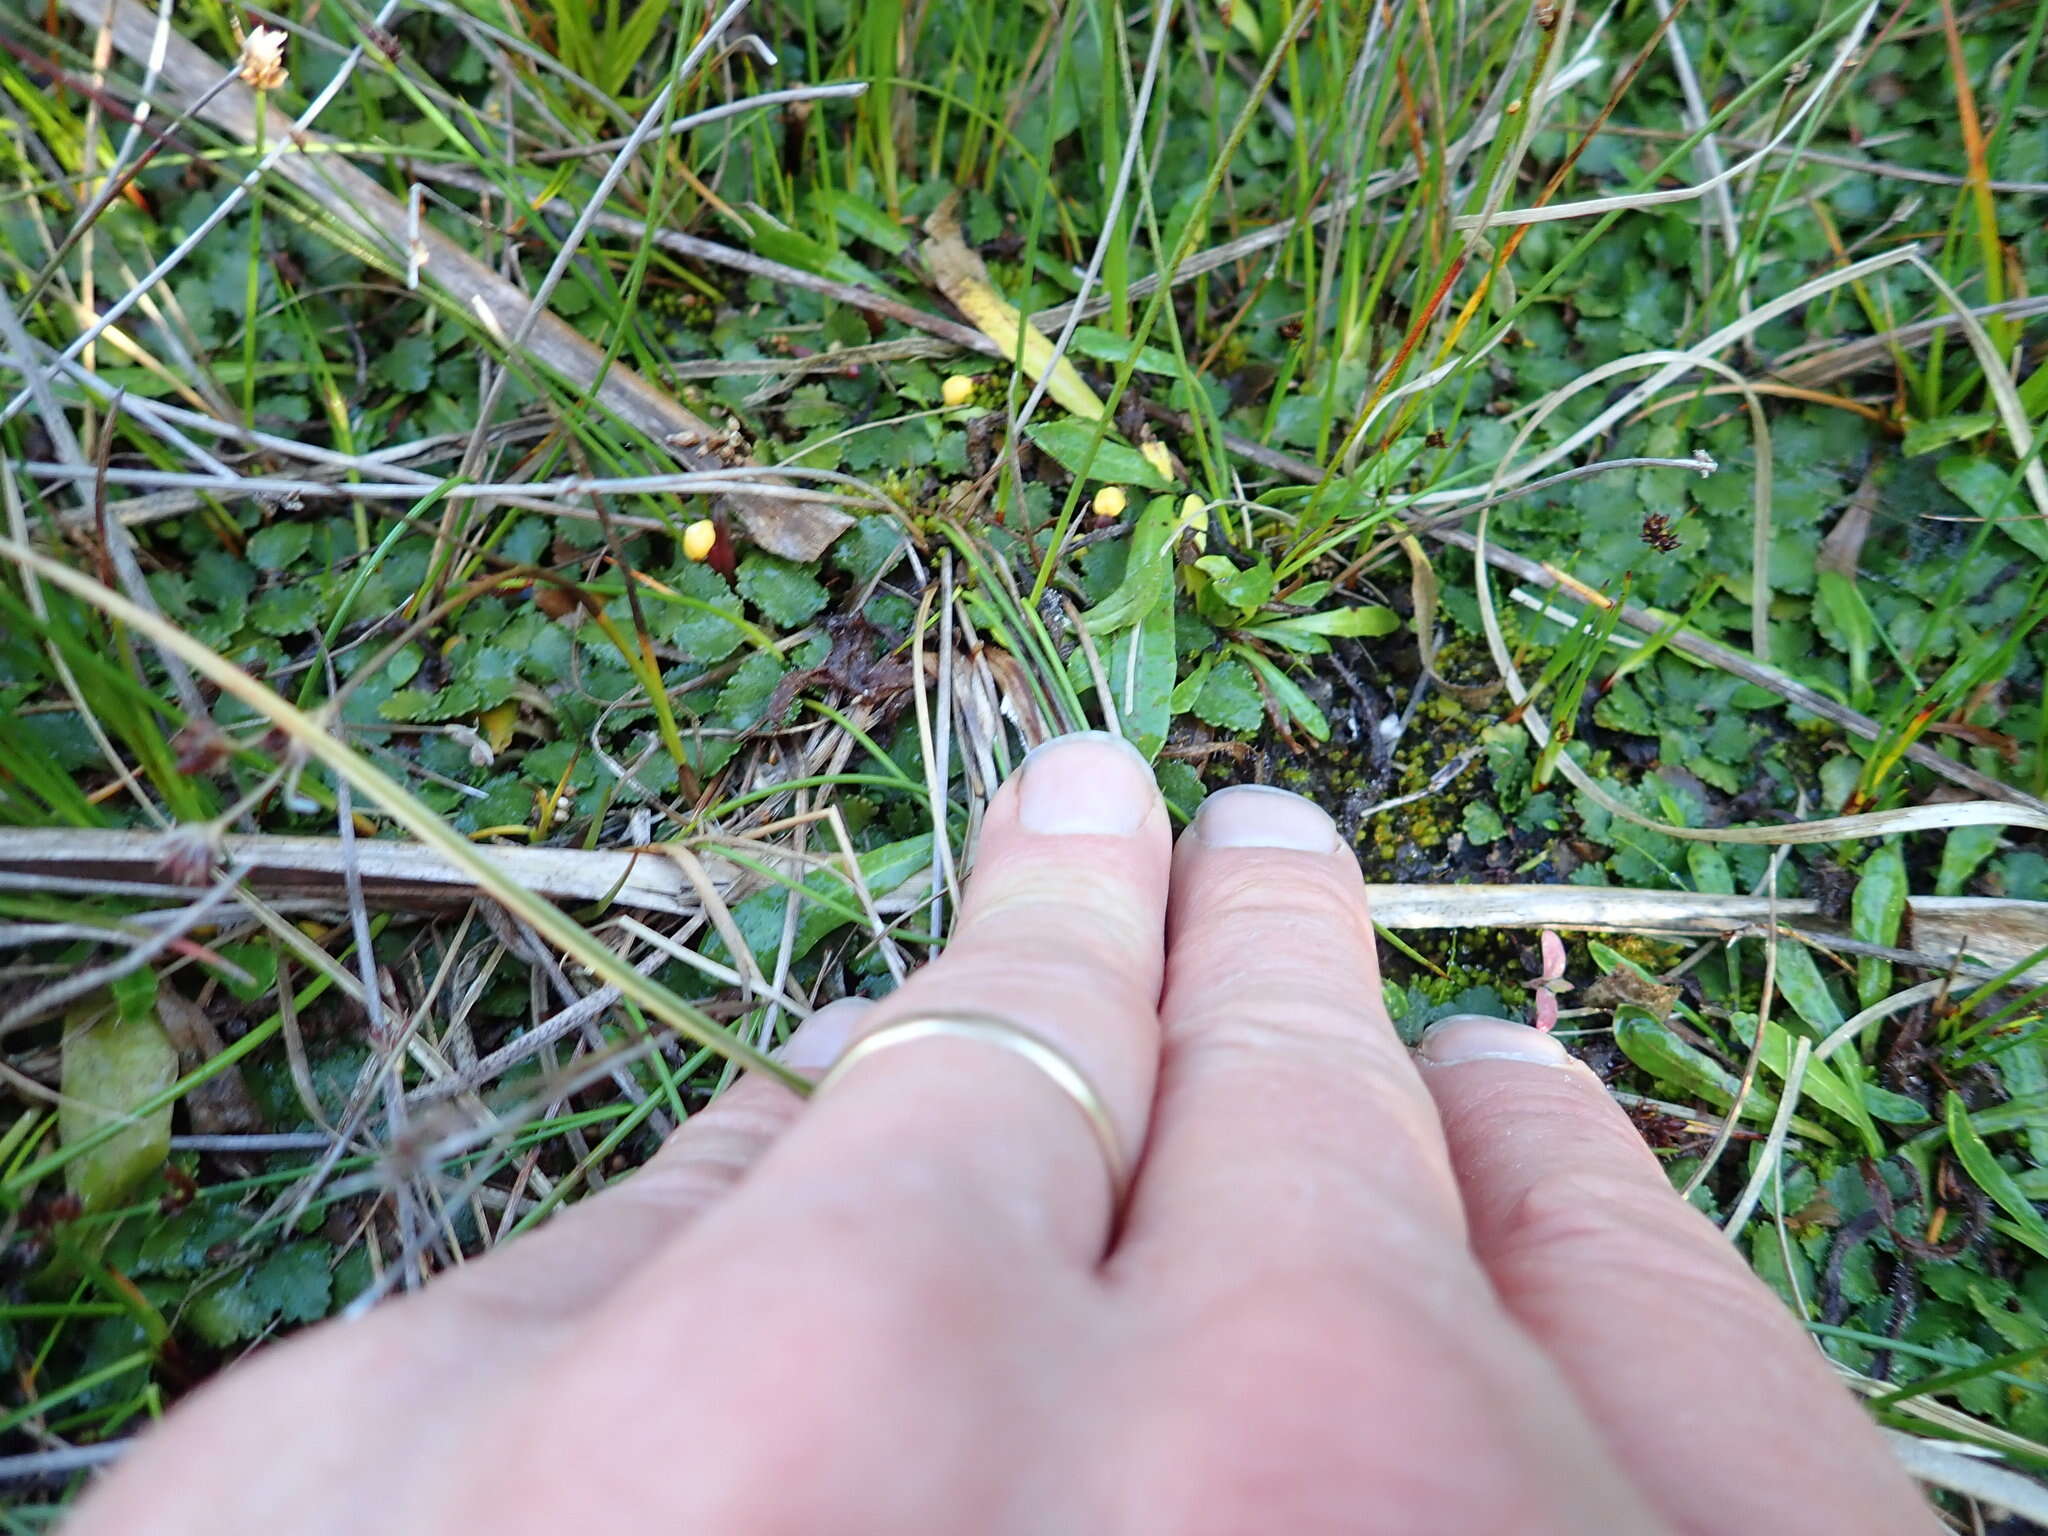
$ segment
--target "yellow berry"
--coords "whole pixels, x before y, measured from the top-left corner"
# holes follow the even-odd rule
[[[953,375],[946,378],[942,386],[942,403],[949,409],[964,406],[971,400],[975,389],[975,380],[971,376]]]
[[[717,534],[715,523],[708,518],[691,523],[684,532],[682,544],[684,554],[689,560],[701,562],[709,556],[716,542]]]
[[[1109,485],[1099,489],[1092,498],[1091,509],[1095,516],[1107,520],[1114,520],[1123,514],[1128,504],[1126,493],[1120,487]]]

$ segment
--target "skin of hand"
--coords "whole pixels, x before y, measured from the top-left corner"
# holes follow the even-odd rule
[[[1095,1085],[1138,1171],[1121,1213],[1084,1113],[1040,1069],[990,1043],[939,1037],[874,1051],[808,1104],[768,1079],[747,1079],[683,1127],[646,1169],[526,1237],[354,1322],[325,1325],[231,1370],[172,1413],[82,1501],[69,1536],[346,1532],[1141,1533],[1927,1533],[1940,1527],[1804,1333],[1707,1220],[1682,1201],[1596,1077],[1547,1036],[1501,1019],[1447,1019],[1410,1055],[1384,1013],[1361,874],[1327,814],[1298,796],[1249,786],[1214,794],[1175,846],[1148,767],[1116,738],[1081,734],[1040,747],[991,802],[954,942],[890,999],[821,1009],[785,1046],[786,1061],[815,1078],[855,1037],[913,1014],[994,1014],[1058,1047]]]

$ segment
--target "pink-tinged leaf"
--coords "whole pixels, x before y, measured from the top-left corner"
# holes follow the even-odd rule
[[[1563,981],[1567,960],[1567,953],[1560,937],[1553,930],[1545,929],[1540,934],[1541,969],[1532,986],[1534,1019],[1533,1027],[1542,1032],[1548,1032],[1556,1026],[1560,1012],[1557,994],[1570,989]]]

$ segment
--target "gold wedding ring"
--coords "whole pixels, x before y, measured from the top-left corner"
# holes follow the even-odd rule
[[[1081,1111],[1103,1156],[1109,1177],[1114,1210],[1120,1211],[1128,1188],[1129,1170],[1109,1108],[1087,1077],[1065,1054],[1043,1040],[1002,1019],[986,1016],[950,1014],[916,1016],[887,1024],[855,1041],[816,1085],[815,1094],[823,1094],[862,1061],[892,1047],[930,1039],[958,1039],[1000,1047],[1030,1064],[1046,1077]]]

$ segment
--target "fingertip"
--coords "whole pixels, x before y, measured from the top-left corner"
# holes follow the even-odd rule
[[[1199,808],[1188,835],[1207,848],[1277,850],[1327,854],[1337,852],[1343,843],[1335,822],[1321,806],[1301,795],[1271,786],[1245,784],[1227,787],[1210,794]]]
[[[1169,936],[1174,944],[1196,930],[1208,933],[1207,943],[1266,934],[1279,948],[1260,952],[1279,969],[1357,960],[1376,978],[1377,954],[1364,878],[1358,859],[1329,813],[1308,797],[1265,785],[1234,785],[1213,792],[1204,801],[1174,848]],[[1207,911],[1214,920],[1197,921]]]
[[[808,1075],[818,1075],[834,1064],[843,1053],[863,1017],[875,1005],[868,998],[848,997],[829,1003],[815,1011],[796,1028],[773,1055],[784,1064]]]
[[[1163,928],[1170,844],[1169,818],[1149,763],[1123,738],[1103,732],[1078,732],[1047,741],[1029,753],[992,798],[975,840],[956,948],[980,918],[1030,908],[1054,929],[1102,920],[1124,941],[1141,942],[1152,927]],[[1020,944],[1032,938],[1023,926],[1002,925]]]
[[[1054,738],[1031,750],[998,796],[1009,804],[1019,830],[1041,836],[1136,837],[1163,814],[1163,805],[1150,763],[1124,738],[1109,732],[1085,731]]]
[[[1415,1049],[1418,1063],[1427,1068],[1448,1068],[1476,1061],[1516,1062],[1552,1068],[1570,1068],[1575,1060],[1555,1036],[1507,1019],[1480,1015],[1452,1015],[1430,1024]]]

